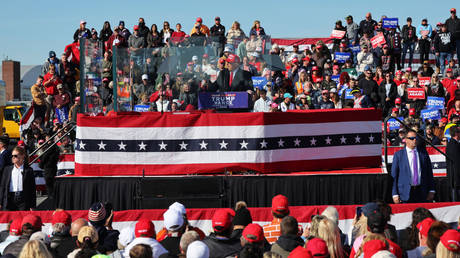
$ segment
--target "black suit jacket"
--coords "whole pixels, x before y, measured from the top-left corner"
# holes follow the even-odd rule
[[[28,166],[24,165],[23,174],[23,195],[25,200],[26,209],[32,208],[36,208],[36,189],[34,171]],[[9,190],[12,171],[14,165],[10,165],[3,170],[3,174],[0,183],[0,199],[1,205],[3,210],[6,210],[8,199],[8,194]]]
[[[8,166],[12,164],[12,159],[11,152],[7,149],[0,154],[0,173],[2,172],[6,166]],[[0,174],[0,178],[1,178],[1,174]]]
[[[226,69],[220,71],[218,76],[215,82],[211,84],[209,89],[210,91],[229,92],[245,91],[249,90],[253,90],[252,78],[250,73],[239,68],[233,78],[231,86],[229,85],[230,79],[230,71]]]
[[[447,175],[450,188],[451,187],[455,189],[460,189],[460,143],[453,139],[451,139],[448,143],[446,147],[446,153],[448,156],[447,160],[446,158],[447,168]]]

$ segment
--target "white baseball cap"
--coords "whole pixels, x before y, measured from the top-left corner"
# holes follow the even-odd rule
[[[142,76],[142,80],[148,80],[148,75],[147,74],[143,74]]]
[[[164,225],[166,229],[172,231],[176,231],[183,226],[184,222],[184,219],[182,214],[178,211],[173,209],[174,210],[168,209],[163,215],[164,221]]]
[[[126,227],[120,230],[119,239],[120,244],[124,246],[125,247],[129,245],[135,238],[135,232],[134,227]]]
[[[178,202],[176,202],[171,205],[170,205],[168,209],[171,210],[175,210],[179,212],[180,213],[185,216],[186,214],[186,209],[184,205]]]
[[[186,258],[209,258],[209,249],[207,245],[201,241],[193,241],[188,247],[186,253]]]

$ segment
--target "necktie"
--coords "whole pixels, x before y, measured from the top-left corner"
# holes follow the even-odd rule
[[[414,172],[412,185],[414,186],[418,185],[418,164],[417,160],[416,151],[414,150],[412,150],[413,156],[413,172]]]
[[[233,78],[233,72],[230,72],[229,84],[229,88],[231,88],[231,86]]]

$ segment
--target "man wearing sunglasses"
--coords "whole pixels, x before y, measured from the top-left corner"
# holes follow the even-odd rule
[[[406,144],[405,148],[395,153],[394,155],[391,174],[393,178],[392,194],[394,203],[409,203],[430,202],[434,199],[435,187],[433,177],[431,161],[426,151],[417,148],[417,139],[415,131],[411,130],[406,135],[405,140]]]
[[[452,33],[456,47],[457,56],[460,56],[460,19],[457,17],[455,8],[451,8],[450,11],[450,16],[446,21],[445,23],[449,32]]]

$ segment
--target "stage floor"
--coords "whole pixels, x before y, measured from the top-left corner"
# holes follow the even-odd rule
[[[111,202],[116,210],[139,209],[159,209],[166,208],[175,201],[180,201],[190,208],[208,208],[231,207],[238,201],[246,201],[250,207],[269,207],[273,196],[284,193],[289,199],[290,205],[300,206],[311,205],[342,205],[361,204],[375,200],[385,200],[391,202],[391,190],[392,178],[387,174],[382,174],[381,168],[349,170],[347,174],[343,174],[344,170],[336,171],[325,171],[303,172],[284,174],[217,175],[199,176],[160,176],[138,177],[84,177],[68,176],[56,178],[55,207],[74,210],[87,209],[96,201]],[[443,177],[436,177],[436,202],[450,201],[447,184],[447,179]]]

